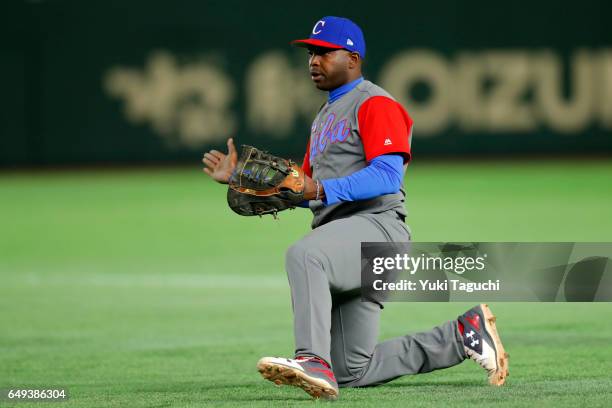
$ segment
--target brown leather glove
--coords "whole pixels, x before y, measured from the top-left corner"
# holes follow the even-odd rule
[[[227,198],[229,207],[238,214],[245,216],[271,214],[275,217],[278,212],[288,209],[293,209],[298,204],[304,200],[305,178],[303,170],[293,161],[275,156],[251,146],[243,145],[241,154],[235,169],[230,178]]]

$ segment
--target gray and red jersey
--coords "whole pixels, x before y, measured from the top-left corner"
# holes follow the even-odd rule
[[[410,159],[410,150],[413,121],[401,105],[392,98],[386,91],[369,81],[365,80],[333,103],[326,103],[319,111],[312,125],[308,146],[303,165],[304,172],[316,180],[346,177],[366,167],[371,160],[378,156],[386,154],[403,154],[405,165]],[[312,229],[333,220],[357,214],[368,213],[370,214],[393,210],[405,218],[405,192],[403,186],[398,193],[382,195],[368,200],[346,201],[327,206],[320,201],[310,201],[310,208],[313,212]]]

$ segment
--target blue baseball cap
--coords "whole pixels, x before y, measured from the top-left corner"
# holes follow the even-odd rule
[[[359,26],[352,21],[346,18],[331,16],[326,16],[316,22],[308,39],[301,39],[292,41],[291,44],[302,47],[315,46],[336,49],[345,49],[359,54],[362,59],[365,58],[366,45],[362,31]]]

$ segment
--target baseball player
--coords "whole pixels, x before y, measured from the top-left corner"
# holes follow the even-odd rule
[[[508,374],[508,358],[496,329],[494,316],[486,305],[478,305],[459,317],[423,333],[405,335],[378,343],[379,322],[382,304],[360,301],[360,242],[405,242],[410,240],[410,232],[405,223],[405,193],[403,187],[404,172],[411,157],[411,140],[413,121],[401,105],[383,89],[362,77],[361,67],[367,51],[361,28],[346,18],[328,16],[317,21],[307,39],[293,41],[293,45],[308,48],[310,77],[317,88],[328,93],[328,99],[314,119],[302,168],[305,174],[304,206],[313,211],[312,231],[288,249],[286,256],[286,270],[290,284],[294,317],[295,354],[293,358],[263,357],[256,366],[263,377],[275,383],[298,386],[315,398],[336,399],[339,394],[338,387],[357,387],[379,385],[404,375],[424,373],[458,364],[468,357],[486,369],[490,384],[502,386]],[[205,172],[221,183],[227,183],[236,165],[237,153],[231,138],[227,154],[214,150],[204,155]]]

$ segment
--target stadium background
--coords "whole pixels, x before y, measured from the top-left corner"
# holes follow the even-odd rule
[[[201,174],[201,152],[222,147],[227,137],[299,159],[303,153],[313,113],[325,97],[310,86],[303,50],[292,49],[287,42],[306,35],[322,15],[345,15],[355,20],[365,31],[367,44],[366,77],[387,86],[415,118],[414,159],[406,175],[408,222],[417,241],[612,241],[612,162],[612,31],[608,22],[612,7],[605,1],[508,3],[443,1],[434,3],[338,2],[331,5],[197,1],[141,2],[12,1],[1,5],[0,67],[3,89],[0,106],[0,387],[68,387],[72,406],[168,406],[301,404],[307,396],[293,389],[275,389],[259,378],[253,366],[261,355],[291,355],[292,348],[290,299],[282,264],[286,246],[308,232],[310,214],[301,210],[281,214],[280,220],[239,218],[226,209],[223,188]],[[382,388],[344,391],[340,405],[470,405],[483,402],[498,406],[577,405],[604,406],[612,396],[610,304],[535,304],[501,303],[492,305],[511,354],[511,376],[507,388],[485,388],[483,375],[472,363],[424,376],[405,378]],[[394,304],[388,306],[381,326],[381,339],[427,328],[460,314],[469,304]]]

